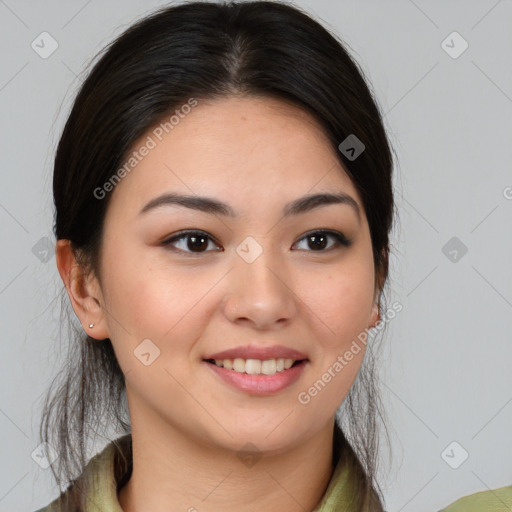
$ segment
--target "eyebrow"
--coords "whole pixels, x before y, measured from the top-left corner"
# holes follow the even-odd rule
[[[142,209],[139,213],[139,215],[146,213],[152,210],[166,206],[179,206],[208,213],[208,214],[219,215],[234,218],[237,216],[235,211],[229,205],[210,197],[183,195],[176,193],[165,193],[149,201]],[[283,217],[288,217],[306,213],[323,206],[335,204],[345,204],[351,207],[355,212],[360,222],[360,209],[356,201],[348,194],[341,192],[336,193],[320,193],[307,195],[286,204],[283,210]]]

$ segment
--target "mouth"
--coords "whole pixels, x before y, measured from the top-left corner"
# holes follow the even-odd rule
[[[255,359],[243,359],[239,358],[218,360],[210,359],[203,359],[203,363],[209,368],[215,376],[228,385],[246,394],[257,396],[271,396],[279,393],[298,381],[309,363],[309,359],[286,359],[282,358],[261,360]]]
[[[205,359],[204,361],[210,364],[229,371],[238,373],[258,376],[259,375],[266,376],[284,372],[299,365],[304,364],[309,360],[307,359],[298,359],[280,358],[263,360],[255,359],[248,359],[236,358],[234,359]]]

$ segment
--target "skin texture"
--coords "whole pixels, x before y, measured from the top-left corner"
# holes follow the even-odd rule
[[[99,340],[110,338],[125,377],[132,427],[134,466],[132,477],[118,495],[124,512],[217,511],[312,511],[323,496],[332,474],[332,432],[336,410],[348,393],[363,360],[365,347],[305,406],[296,397],[315,383],[366,327],[370,328],[378,322],[377,289],[369,229],[361,200],[315,119],[293,106],[270,98],[234,98],[199,103],[115,187],[106,215],[101,258],[101,283],[95,276],[82,274],[65,239],[57,242],[57,264],[74,309],[87,333]],[[203,360],[208,354],[250,343],[261,346],[284,345],[304,352],[309,360],[299,380],[273,396],[256,396],[231,387],[214,374]],[[238,213],[234,219],[177,206],[166,206],[138,215],[145,204],[166,191],[212,197],[229,204]],[[360,220],[348,204],[330,204],[287,219],[281,214],[285,204],[309,193],[344,191],[359,204]],[[197,251],[187,237],[166,247],[160,243],[184,229],[201,230],[212,237]],[[342,232],[352,243],[350,247],[339,245],[331,235],[319,250],[306,234],[319,228]],[[133,353],[142,340],[150,338],[161,354],[147,367]],[[264,252],[249,264],[235,250],[248,235],[255,239]],[[260,459],[249,468],[236,455],[248,441],[257,447]],[[135,150],[145,141],[149,131],[134,146]]]

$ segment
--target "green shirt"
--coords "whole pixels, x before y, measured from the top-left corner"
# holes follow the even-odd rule
[[[123,512],[118,500],[118,492],[131,473],[131,465],[128,472],[122,473],[116,465],[118,464],[117,449],[112,441],[99,453],[91,459],[78,479],[85,490],[86,498],[84,512]],[[326,491],[320,503],[312,512],[350,512],[348,505],[351,481],[347,465],[342,465],[338,462],[335,467]],[[127,434],[117,440],[124,454],[131,460],[131,434]],[[56,512],[56,504],[58,498],[45,507],[35,512]],[[70,485],[63,495],[72,487]]]
[[[480,492],[459,499],[439,512],[508,512],[512,511],[512,485],[492,490]]]
[[[99,453],[92,458],[77,481],[86,490],[85,494],[86,498],[84,512],[123,512],[117,497],[118,491],[130,477],[132,466],[125,472],[121,471],[116,447],[113,440]],[[499,489],[476,493],[458,500],[439,512],[512,512],[512,486],[507,486]],[[319,505],[311,512],[350,512],[348,504],[350,493],[353,483],[348,472],[348,466],[340,464],[338,460],[326,491]],[[131,462],[131,433],[116,440],[122,452]],[[35,512],[56,512],[56,499],[47,506]],[[333,450],[333,454],[337,454],[337,450]]]

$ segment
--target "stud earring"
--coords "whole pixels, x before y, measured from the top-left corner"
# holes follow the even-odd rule
[[[94,326],[94,325],[92,322],[90,325],[89,323],[89,328],[93,328]]]

